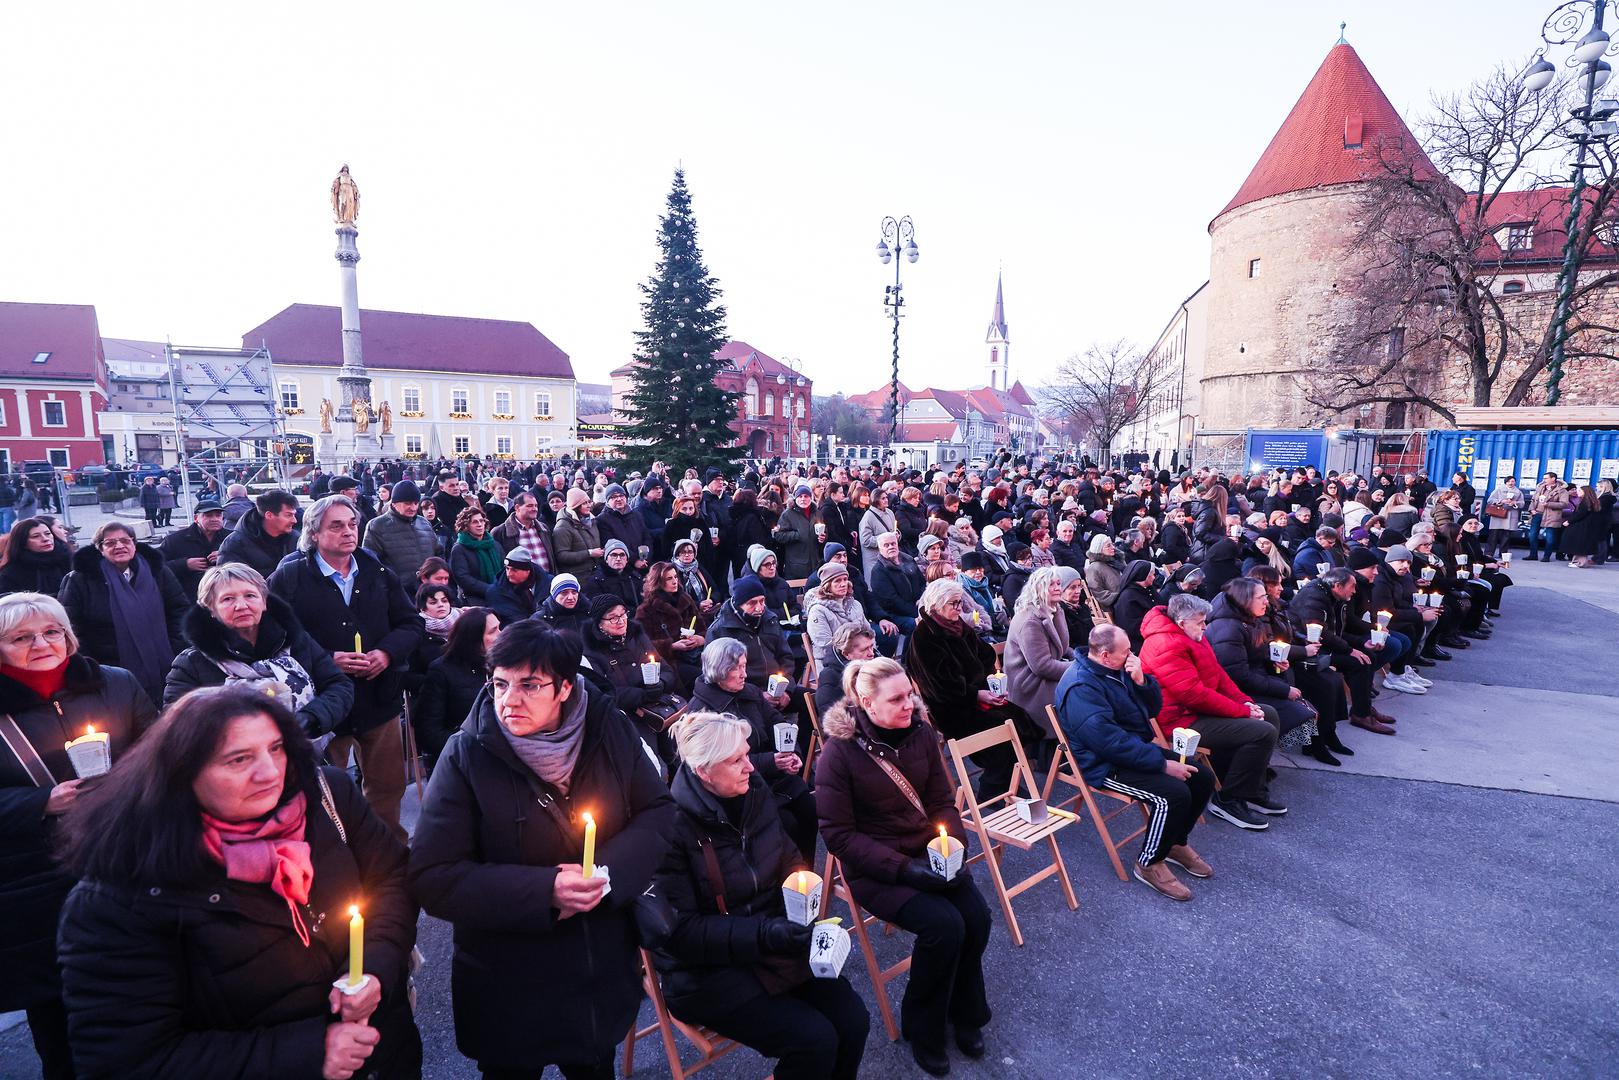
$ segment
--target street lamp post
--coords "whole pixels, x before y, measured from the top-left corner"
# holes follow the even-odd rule
[[[891,453],[896,442],[899,418],[899,326],[903,305],[902,287],[900,276],[902,261],[898,256],[903,255],[905,261],[915,263],[919,257],[919,251],[914,241],[914,225],[907,215],[896,220],[892,216],[883,218],[881,225],[882,238],[877,245],[877,256],[885,266],[893,260],[895,268],[895,278],[892,286],[885,286],[885,310],[893,322],[893,347],[890,404],[891,419],[889,444]]]
[[[1547,47],[1573,46],[1565,62],[1581,82],[1581,101],[1570,111],[1575,123],[1572,133],[1575,151],[1563,262],[1559,272],[1557,297],[1553,315],[1551,356],[1548,363],[1547,405],[1556,405],[1559,399],[1571,307],[1581,261],[1580,229],[1586,169],[1598,164],[1587,160],[1590,143],[1600,142],[1619,131],[1619,125],[1609,119],[1619,108],[1619,102],[1595,98],[1611,76],[1611,67],[1601,57],[1619,47],[1610,47],[1610,37],[1603,27],[1612,0],[1570,0],[1552,11],[1544,22],[1541,36]],[[1521,78],[1525,88],[1533,92],[1544,90],[1555,79],[1556,67],[1546,59],[1544,48]]]

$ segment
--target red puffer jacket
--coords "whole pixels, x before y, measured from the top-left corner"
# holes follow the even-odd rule
[[[1159,605],[1147,613],[1141,626],[1144,642],[1140,655],[1144,671],[1159,680],[1164,702],[1158,721],[1166,737],[1177,727],[1190,726],[1198,715],[1229,717],[1247,717],[1249,699],[1236,685],[1219,663],[1211,646],[1206,639],[1193,640],[1168,617],[1165,607]]]

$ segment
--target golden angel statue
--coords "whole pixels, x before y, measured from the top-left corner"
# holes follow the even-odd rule
[[[344,164],[331,186],[331,202],[335,221],[340,225],[353,226],[357,220],[360,204],[360,198],[357,185],[350,175],[348,166]]]
[[[377,415],[381,428],[381,434],[392,434],[392,412],[390,404],[387,400],[382,400],[378,406]]]
[[[334,410],[332,402],[329,398],[322,398],[319,409],[320,429],[322,433],[331,433]]]
[[[356,434],[364,434],[368,432],[370,424],[370,411],[369,402],[363,399],[355,399],[351,405],[355,426]]]

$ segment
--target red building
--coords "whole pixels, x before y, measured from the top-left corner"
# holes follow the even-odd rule
[[[745,445],[750,458],[786,457],[809,458],[813,380],[743,341],[728,341],[715,355],[728,365],[714,380],[721,388],[742,394],[733,428],[739,445]],[[610,373],[615,411],[621,409],[630,385],[631,365],[623,365]]]
[[[95,307],[87,305],[11,303],[0,302],[0,469],[19,472],[26,462],[45,461],[59,467],[76,468],[106,460],[95,417],[106,408],[108,389],[107,373]]]

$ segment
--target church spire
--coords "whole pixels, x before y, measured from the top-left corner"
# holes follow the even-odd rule
[[[1001,276],[998,272],[995,300],[991,320],[986,337],[986,343],[989,347],[988,363],[989,371],[989,387],[993,390],[1005,391],[1010,389],[1009,372],[1009,334],[1004,312],[1004,302]]]
[[[1004,310],[1002,278],[998,272],[995,300],[986,342],[1004,341],[1008,340],[1008,333]]]

